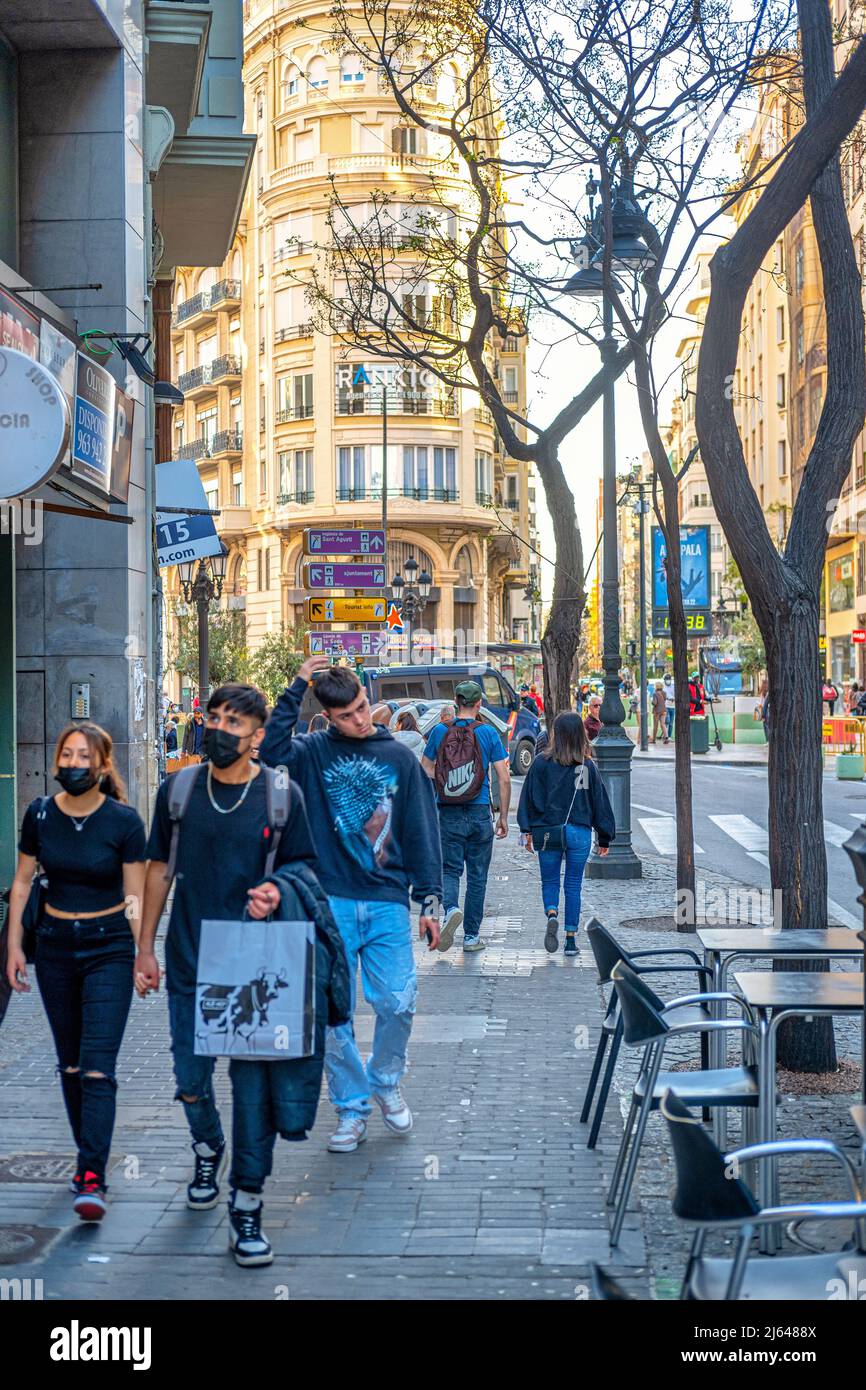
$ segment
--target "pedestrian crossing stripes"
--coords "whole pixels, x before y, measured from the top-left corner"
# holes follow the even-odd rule
[[[748,852],[757,851],[763,853],[768,849],[768,831],[749,818],[743,815],[710,815],[709,819],[725,833],[735,840]]]
[[[675,855],[677,850],[676,837],[676,820],[668,815],[663,817],[639,818],[639,823],[653,845],[657,853],[664,855]],[[695,842],[694,849],[694,854],[703,854],[704,850]]]

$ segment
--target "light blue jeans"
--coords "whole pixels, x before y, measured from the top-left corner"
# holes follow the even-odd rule
[[[365,1065],[356,1043],[353,1022],[327,1029],[325,1059],[329,1096],[338,1113],[349,1112],[366,1117],[372,1110],[370,1095],[387,1091],[397,1086],[406,1069],[408,1044],[414,1016],[417,985],[408,908],[396,903],[351,900],[333,896],[328,899],[346,951],[352,983],[352,1008],[354,1014],[359,961],[364,997],[376,1013],[372,1051]]]
[[[538,858],[541,877],[543,903],[546,912],[559,908],[562,861],[565,857],[564,889],[565,893],[565,931],[577,931],[580,917],[582,881],[585,867],[592,846],[592,831],[587,827],[568,824],[566,828],[566,853],[556,850],[538,851]]]

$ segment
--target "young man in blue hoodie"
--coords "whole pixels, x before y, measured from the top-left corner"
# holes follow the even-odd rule
[[[260,751],[261,760],[272,767],[284,766],[303,790],[318,860],[317,871],[345,945],[354,988],[359,961],[364,995],[377,1014],[372,1051],[365,1067],[350,1023],[328,1030],[325,1061],[330,1096],[340,1121],[327,1146],[331,1152],[352,1152],[364,1141],[373,1096],[391,1133],[407,1135],[414,1121],[400,1089],[415,1008],[416,982],[409,911],[409,896],[422,907],[418,935],[427,937],[431,951],[438,945],[442,871],[438,824],[431,786],[413,752],[382,726],[373,724],[368,696],[355,673],[346,667],[330,667],[325,657],[308,658],[273,710]],[[314,691],[329,721],[327,731],[297,735],[295,731],[303,696],[314,677]]]

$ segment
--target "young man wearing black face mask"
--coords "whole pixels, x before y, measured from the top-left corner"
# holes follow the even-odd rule
[[[226,1146],[213,1088],[214,1058],[196,1056],[194,1050],[197,959],[202,918],[240,920],[246,908],[249,916],[260,920],[278,907],[281,895],[273,883],[262,883],[268,846],[267,782],[254,755],[262,742],[268,710],[264,694],[254,687],[231,683],[217,689],[209,699],[202,749],[209,762],[199,769],[179,832],[174,900],[166,938],[166,975],[177,1099],[183,1102],[193,1141],[196,1168],[186,1193],[190,1209],[210,1209],[218,1202],[220,1178],[226,1163]],[[159,789],[147,850],[149,858],[135,977],[138,988],[158,990],[160,973],[154,952],[154,941],[170,885],[165,876],[172,838],[168,778]],[[232,1241],[238,1263],[267,1264],[273,1256],[260,1228],[261,1189],[251,1193],[233,1171],[232,1227],[242,1239]],[[316,862],[301,789],[292,785],[289,820],[282,831],[274,868],[295,861]]]

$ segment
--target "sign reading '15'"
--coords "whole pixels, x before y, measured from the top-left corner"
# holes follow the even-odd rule
[[[708,610],[711,606],[710,587],[710,526],[704,526],[686,527],[680,529],[681,589],[684,607],[688,609]],[[654,609],[666,609],[669,605],[665,564],[667,549],[663,533],[660,527],[654,526],[652,530],[653,580],[652,605]]]

